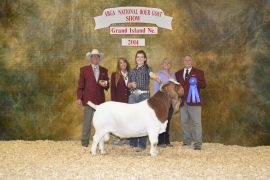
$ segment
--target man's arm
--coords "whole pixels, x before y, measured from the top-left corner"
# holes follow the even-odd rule
[[[111,96],[111,100],[114,101],[116,100],[116,73],[112,73],[111,78],[111,83],[110,90]]]

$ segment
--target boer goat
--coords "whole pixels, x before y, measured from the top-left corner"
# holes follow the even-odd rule
[[[168,83],[163,85],[160,90],[153,96],[148,99],[136,104],[129,104],[110,101],[99,105],[96,105],[89,101],[88,100],[88,105],[96,110],[93,117],[93,125],[95,129],[95,132],[91,149],[91,153],[95,156],[98,143],[99,145],[99,149],[101,154],[105,154],[106,152],[104,148],[104,141],[109,141],[109,133],[113,133],[113,134],[122,138],[140,137],[148,135],[151,145],[150,152],[151,156],[156,156],[158,153],[156,146],[158,142],[158,134],[165,132],[167,124],[167,117],[170,106],[172,103],[173,107],[178,107],[180,102],[180,98],[184,93],[182,86],[177,82],[171,79]]]

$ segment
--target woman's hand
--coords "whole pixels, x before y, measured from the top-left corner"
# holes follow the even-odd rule
[[[154,79],[155,80],[159,83],[163,82],[162,81],[161,78],[154,73],[152,72],[149,73],[150,78]]]

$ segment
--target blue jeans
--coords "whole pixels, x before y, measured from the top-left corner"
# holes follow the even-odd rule
[[[143,149],[145,149],[146,148],[147,136],[143,136],[145,137],[134,138],[130,138],[130,146],[133,147],[139,147]],[[129,104],[133,104],[138,103],[144,100],[149,98],[150,94],[148,93],[143,93],[145,94],[138,95],[138,96],[134,94],[132,94],[129,96],[129,100],[128,102]]]

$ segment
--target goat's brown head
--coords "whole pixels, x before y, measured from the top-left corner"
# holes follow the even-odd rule
[[[173,108],[176,109],[178,108],[181,102],[181,98],[184,94],[184,90],[181,84],[177,82],[174,80],[170,80],[169,82],[163,85],[161,85],[160,90],[160,91],[165,92],[168,94],[171,99]]]

